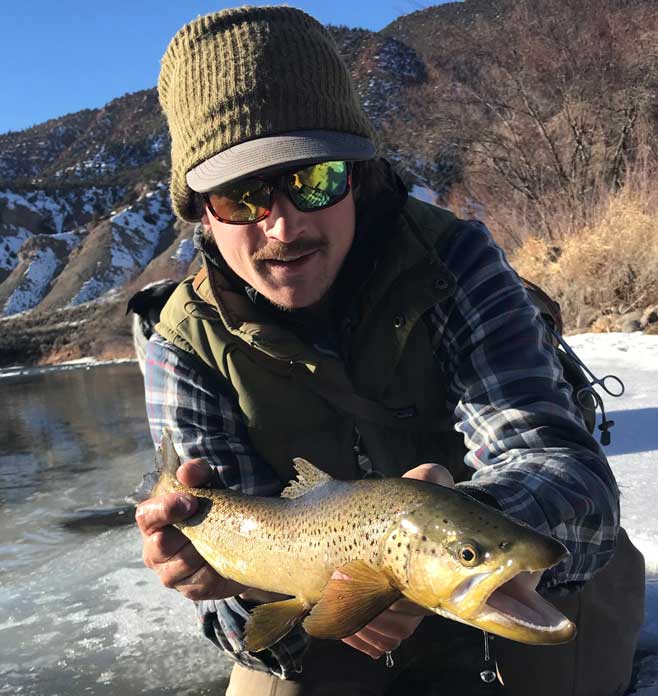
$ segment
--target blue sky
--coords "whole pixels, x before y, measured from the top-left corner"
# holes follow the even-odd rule
[[[171,37],[184,24],[198,15],[246,3],[240,1],[166,0],[2,0],[0,14],[0,133],[26,128],[37,123],[85,108],[96,108],[123,94],[151,87],[156,83],[160,59]],[[288,4],[304,9],[322,22],[379,30],[397,17],[441,2],[426,0],[290,0]],[[251,0],[250,4],[285,4],[274,1],[263,2]]]

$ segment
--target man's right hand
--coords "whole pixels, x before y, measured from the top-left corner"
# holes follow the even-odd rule
[[[143,558],[145,565],[155,571],[164,586],[178,590],[182,595],[192,600],[219,599],[236,595],[248,590],[244,585],[222,577],[204,561],[188,539],[177,529],[171,525],[193,515],[197,508],[196,497],[182,493],[170,493],[166,495],[148,499],[137,506],[136,519],[143,539]],[[212,469],[203,459],[189,460],[178,468],[177,475],[180,482],[190,487],[204,487],[212,478]]]

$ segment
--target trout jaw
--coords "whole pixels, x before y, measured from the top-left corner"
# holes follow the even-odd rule
[[[500,582],[500,570],[487,573],[476,574],[463,581],[441,607],[432,609],[438,614],[483,629],[493,634],[528,644],[556,644],[568,641],[575,636],[575,625],[535,591],[542,572],[521,571],[506,581]]]

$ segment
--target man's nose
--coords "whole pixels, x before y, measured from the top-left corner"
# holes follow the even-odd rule
[[[279,191],[275,193],[272,209],[270,215],[264,220],[265,226],[265,232],[268,237],[274,238],[284,243],[289,243],[301,236],[304,230],[304,213],[298,210],[291,201],[286,193]]]

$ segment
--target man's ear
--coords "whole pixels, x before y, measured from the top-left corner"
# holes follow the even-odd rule
[[[204,206],[203,210],[204,210],[202,217],[201,216],[200,222],[202,225],[206,234],[212,236],[211,227],[209,220],[208,214],[207,207]]]

